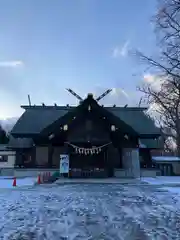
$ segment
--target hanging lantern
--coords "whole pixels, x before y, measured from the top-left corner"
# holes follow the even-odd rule
[[[125,133],[124,138],[128,140],[129,138],[127,134],[126,135]]]
[[[54,134],[50,134],[49,136],[49,140],[53,139],[55,135]]]
[[[116,131],[116,129],[115,125],[111,125],[111,131],[114,131],[112,132]]]
[[[63,126],[63,130],[66,131],[68,130],[68,125],[67,124]]]
[[[88,109],[89,113],[91,110],[91,106],[89,104]]]

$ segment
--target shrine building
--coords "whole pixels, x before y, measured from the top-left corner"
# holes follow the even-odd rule
[[[68,91],[74,94],[80,101],[78,106],[48,106],[44,105],[38,106],[32,105],[20,106],[25,110],[13,128],[11,132],[12,137],[10,141],[10,147],[16,151],[16,168],[33,169],[40,169],[44,168],[51,169],[59,169],[60,165],[60,156],[64,154],[69,156],[69,170],[68,177],[138,177],[142,174],[150,176],[156,175],[156,169],[151,160],[151,150],[161,148],[160,139],[161,134],[160,129],[156,127],[153,121],[145,114],[146,108],[138,107],[116,107],[118,106],[108,107],[99,104],[99,100],[108,94],[109,90],[96,99],[90,94],[84,99],[81,98],[70,89]]]

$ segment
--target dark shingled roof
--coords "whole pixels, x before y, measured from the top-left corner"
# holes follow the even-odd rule
[[[36,134],[40,133],[43,129],[57,120],[61,117],[65,115],[68,111],[67,107],[57,107],[59,108],[51,107],[46,107],[38,106],[36,107],[24,107],[26,111],[24,112],[17,122],[13,128],[11,132],[12,136],[14,134]]]
[[[11,136],[10,135],[10,139],[8,144],[8,148],[14,149],[21,148],[27,148],[25,149],[30,148],[33,146],[33,140],[30,138],[15,138]]]
[[[157,128],[151,118],[147,116],[144,112],[147,109],[143,108],[121,108],[118,107],[114,108],[106,108],[109,110],[116,116],[120,118],[121,120],[125,122],[129,125],[137,132],[141,134],[146,135],[151,134],[151,135],[155,134],[160,134],[160,132],[159,128]]]
[[[21,106],[26,110],[23,114],[19,119],[15,125],[11,132],[12,135],[21,134],[37,134],[41,132],[45,128],[52,123],[62,117],[70,110],[76,107],[53,106]],[[145,108],[134,108],[126,107],[128,108],[120,107],[103,107],[111,112],[116,116],[129,125],[138,133],[144,135],[160,135],[160,130],[155,126],[153,121],[144,114]]]

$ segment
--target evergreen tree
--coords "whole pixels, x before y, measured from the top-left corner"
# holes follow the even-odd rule
[[[7,144],[9,142],[9,138],[6,132],[2,127],[0,124],[0,144]]]

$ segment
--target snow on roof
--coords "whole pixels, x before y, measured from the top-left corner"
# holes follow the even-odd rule
[[[163,160],[163,162],[167,161],[165,162],[179,161],[180,161],[180,157],[170,156],[153,156],[152,159],[154,161],[159,162],[157,161],[162,162]]]

